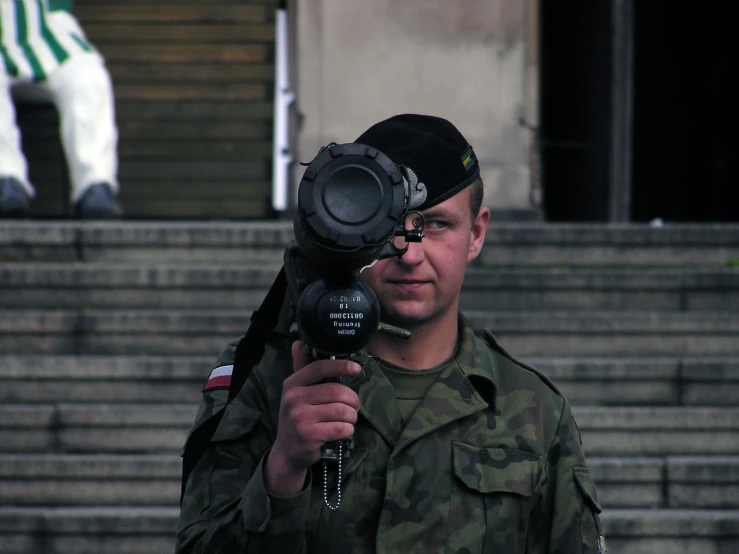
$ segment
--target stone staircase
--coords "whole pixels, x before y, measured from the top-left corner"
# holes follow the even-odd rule
[[[283,248],[292,235],[290,223],[0,223],[0,554],[171,553],[179,494],[180,449],[193,418],[204,379],[217,351],[244,331],[250,315],[278,271]],[[546,372],[572,402],[604,509],[603,520],[611,554],[727,554],[739,550],[739,226],[626,226],[507,224],[491,227],[484,252],[466,280],[462,306],[475,328],[490,327],[505,348]]]

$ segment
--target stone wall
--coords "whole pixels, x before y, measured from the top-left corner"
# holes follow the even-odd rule
[[[351,142],[373,123],[397,113],[412,112],[437,115],[452,120],[472,144],[479,158],[486,187],[486,203],[492,208],[517,209],[530,208],[531,180],[528,132],[521,122],[531,123],[535,113],[536,94],[532,93],[536,72],[530,69],[536,58],[529,29],[535,20],[528,8],[536,2],[517,0],[371,0],[303,0],[296,5],[296,89],[302,122],[298,130],[297,147],[299,161],[310,161],[321,146],[331,141]],[[298,165],[295,183],[303,171]]]

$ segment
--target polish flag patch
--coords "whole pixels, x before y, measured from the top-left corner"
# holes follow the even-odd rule
[[[229,388],[233,371],[233,365],[225,365],[213,369],[202,391],[218,388]]]

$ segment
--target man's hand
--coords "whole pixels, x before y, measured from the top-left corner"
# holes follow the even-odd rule
[[[292,346],[294,374],[284,381],[280,407],[277,436],[266,462],[265,475],[268,492],[277,496],[293,496],[301,491],[308,468],[320,459],[320,448],[327,442],[350,438],[353,434],[359,407],[359,396],[347,386],[337,383],[323,383],[327,378],[346,377],[358,374],[361,370],[359,364],[346,360],[310,360],[305,343],[297,341]]]

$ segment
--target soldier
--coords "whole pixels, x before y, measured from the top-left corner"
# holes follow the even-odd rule
[[[28,178],[27,163],[21,150],[20,134],[15,121],[15,111],[10,88],[16,96],[31,101],[51,101],[56,106],[60,120],[60,134],[69,169],[71,188],[71,202],[77,216],[84,218],[118,218],[122,212],[117,200],[117,142],[112,85],[102,57],[87,40],[83,31],[71,13],[74,0],[0,0],[0,217],[27,217],[31,211],[30,200],[36,193]]]
[[[380,261],[360,276],[378,295],[383,320],[412,331],[409,341],[378,332],[355,360],[311,360],[303,343],[274,337],[235,400],[228,405],[210,443],[186,481],[177,534],[177,553],[298,552],[335,553],[522,553],[603,554],[605,548],[598,515],[601,511],[569,404],[544,375],[507,355],[488,330],[478,338],[458,309],[465,268],[481,252],[491,212],[482,205],[483,188],[476,156],[460,132],[447,120],[421,115],[400,115],[376,124],[355,141],[374,147],[414,173],[428,194],[420,209],[425,217],[424,240],[410,245],[404,256]],[[236,343],[223,350],[206,384],[195,428],[206,426],[225,404]],[[344,461],[340,481],[324,488],[319,451],[326,442],[353,437],[351,456]],[[324,380],[344,376],[346,386]]]

